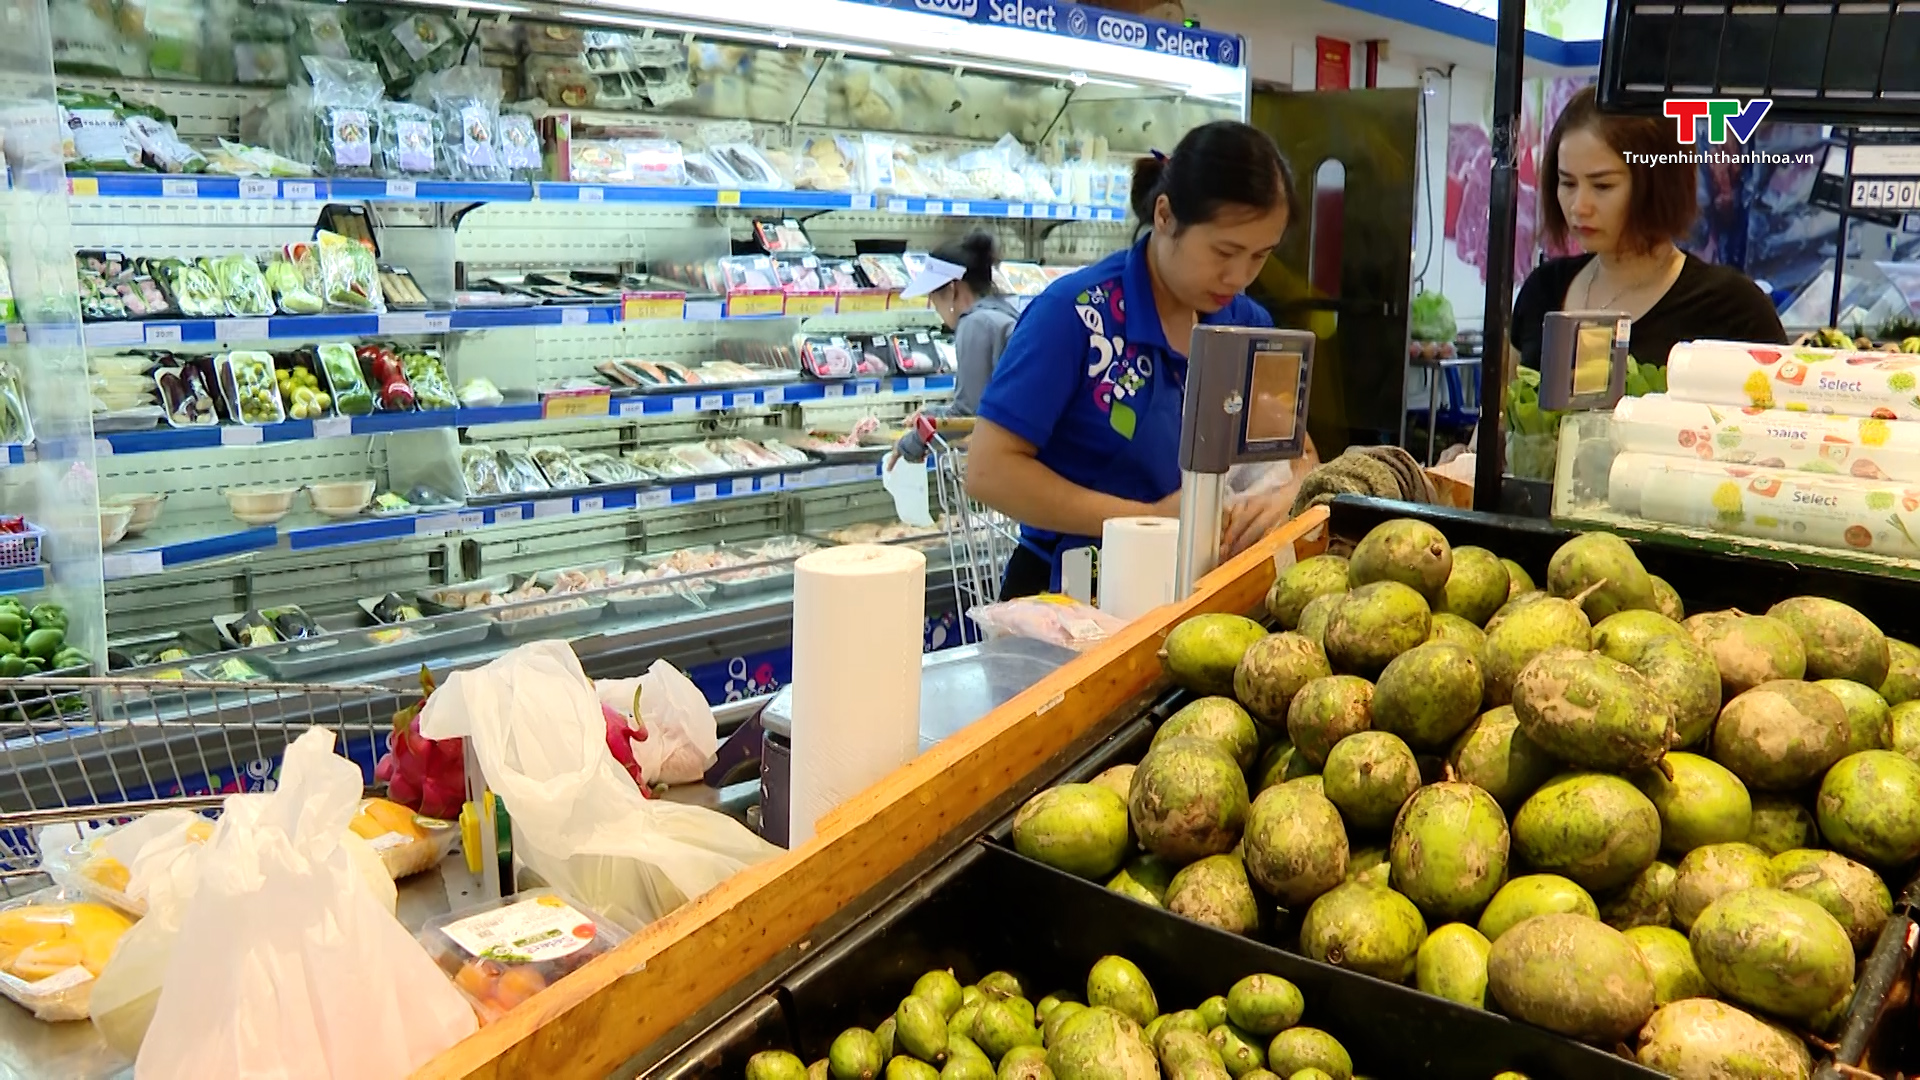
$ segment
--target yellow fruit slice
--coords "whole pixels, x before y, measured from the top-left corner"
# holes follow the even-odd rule
[[[33,982],[46,978],[81,964],[83,952],[80,942],[72,940],[60,940],[48,942],[28,948],[16,957],[10,971],[16,976],[26,981]]]

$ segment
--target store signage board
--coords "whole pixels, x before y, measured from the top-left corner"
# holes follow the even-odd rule
[[[1244,44],[1240,37],[1058,0],[852,0],[871,6],[908,10],[985,26],[1010,28],[1048,36],[1063,37],[1197,60],[1227,67],[1241,67],[1244,62]]]

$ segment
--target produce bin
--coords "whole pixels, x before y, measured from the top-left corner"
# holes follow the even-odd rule
[[[1083,998],[1087,971],[1104,955],[1123,955],[1144,970],[1164,1012],[1193,1007],[1245,975],[1271,972],[1295,982],[1307,1001],[1302,1023],[1327,1030],[1352,1054],[1357,1074],[1383,1078],[1420,1076],[1440,1080],[1484,1080],[1506,1069],[1534,1076],[1597,1079],[1659,1076],[1613,1055],[1483,1011],[1472,1010],[1395,985],[1313,962],[1212,928],[1149,909],[1091,883],[1030,862],[999,848],[976,843],[914,884],[908,891],[779,981],[770,993],[784,1014],[786,1026],[765,1022],[765,998],[757,999],[711,1035],[645,1075],[680,1080],[740,1077],[753,1052],[789,1049],[808,1062],[824,1057],[833,1037],[850,1026],[874,1027],[893,1011],[920,973],[950,967],[964,985],[996,969],[1013,972],[1031,999],[1061,989]]]

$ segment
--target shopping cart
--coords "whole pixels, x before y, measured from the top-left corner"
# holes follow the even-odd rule
[[[10,897],[41,886],[41,835],[84,838],[93,830],[163,808],[216,811],[228,794],[271,790],[284,748],[310,727],[327,727],[337,734],[336,750],[359,766],[370,783],[397,711],[421,699],[421,690],[407,685],[229,682],[37,677],[0,680],[0,897]]]
[[[916,426],[932,458],[942,526],[948,542],[952,566],[955,598],[965,640],[973,640],[977,635],[969,630],[968,611],[997,601],[1004,569],[1013,551],[1020,543],[1017,523],[966,495],[965,487],[966,451],[942,435],[928,417],[916,417]]]

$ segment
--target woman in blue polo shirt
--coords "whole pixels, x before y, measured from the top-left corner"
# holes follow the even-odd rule
[[[1058,586],[1060,553],[1097,544],[1106,519],[1142,515],[1178,516],[1180,479],[1178,459],[1187,345],[1197,324],[1272,327],[1271,316],[1241,292],[1254,281],[1287,228],[1293,199],[1291,172],[1271,138],[1249,125],[1224,120],[1190,130],[1170,156],[1145,157],[1136,163],[1130,201],[1145,234],[1131,247],[1054,282],[1022,314],[978,406],[978,423],[968,445],[966,485],[970,495],[1022,524],[1022,544],[1009,559],[1001,599],[1035,594]],[[1227,525],[1229,543],[1237,549],[1283,518],[1291,490],[1259,496],[1260,506],[1240,506]]]

